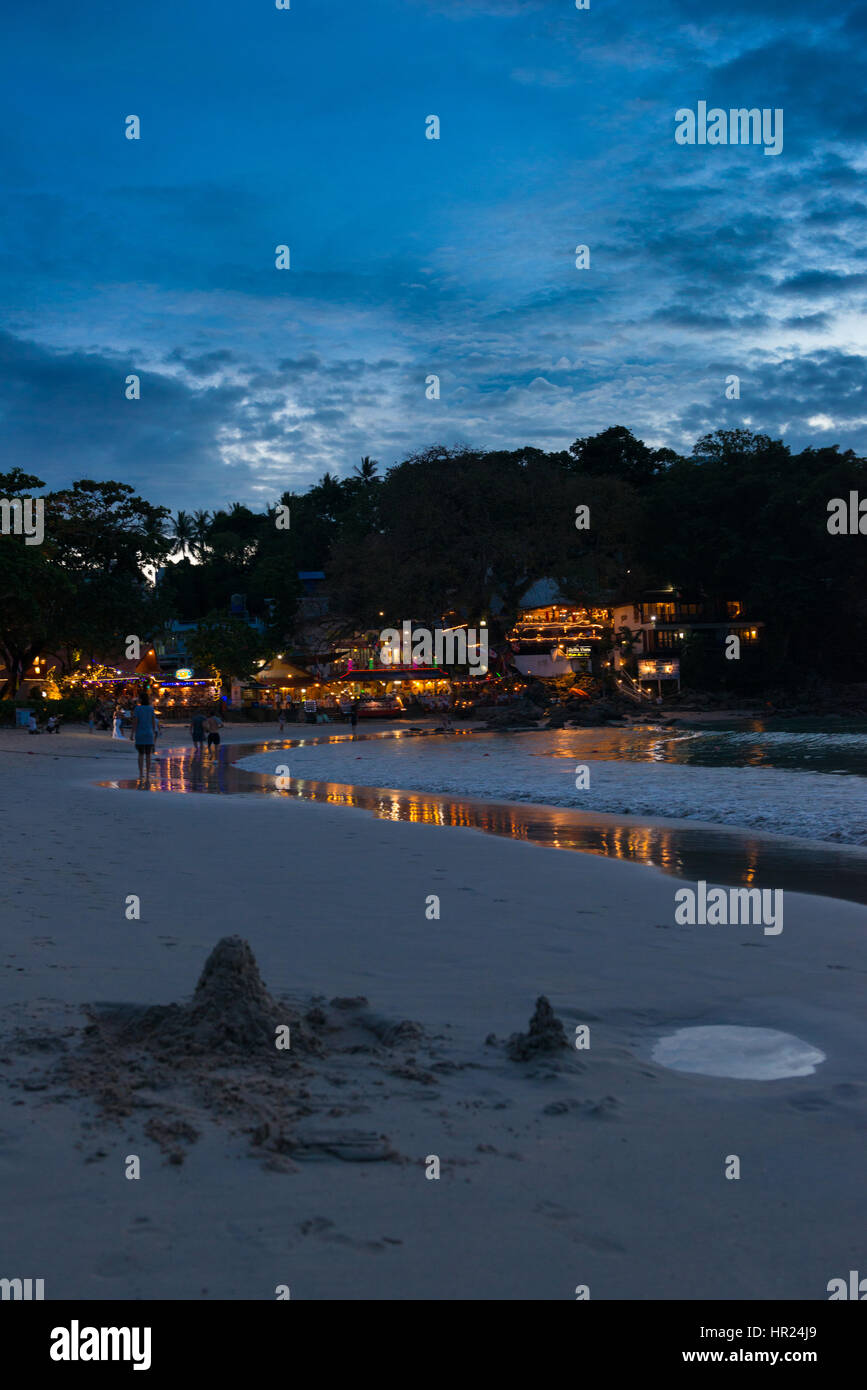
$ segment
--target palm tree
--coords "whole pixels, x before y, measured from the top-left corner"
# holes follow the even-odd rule
[[[207,545],[211,519],[210,511],[200,509],[193,513],[193,535],[195,546],[199,559],[203,558]]]
[[[339,479],[327,470],[320,480],[307,494],[319,515],[329,521],[336,521],[345,507],[347,495]]]
[[[363,456],[360,467],[356,466],[354,470],[355,476],[365,483],[370,483],[374,481],[379,463],[368,456]]]
[[[189,514],[181,510],[171,522],[172,530],[172,545],[170,553],[185,559],[192,548],[194,537],[193,523]]]

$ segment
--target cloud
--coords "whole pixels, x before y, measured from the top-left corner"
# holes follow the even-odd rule
[[[833,322],[832,316],[826,312],[819,312],[791,316],[783,320],[784,326],[788,328],[819,331],[830,327]]]
[[[802,296],[824,296],[863,288],[867,283],[867,273],[850,273],[827,270],[807,270],[780,282],[775,288],[775,293]]]
[[[181,489],[190,497],[216,489],[243,486],[249,480],[244,470],[220,468],[216,436],[221,424],[238,407],[239,389],[225,386],[193,389],[174,376],[142,371],[140,401],[125,399],[125,380],[131,369],[129,359],[97,352],[54,351],[0,332],[0,416],[9,460],[45,479],[49,487],[66,486],[74,477],[110,478],[130,484],[158,504]]]
[[[510,75],[512,80],[522,85],[555,88],[564,88],[573,86],[579,80],[577,73],[568,73],[554,69],[535,69],[519,68],[512,71]]]
[[[228,366],[236,361],[236,355],[229,349],[219,349],[195,356],[183,353],[180,349],[176,349],[166,357],[168,362],[181,364],[187,372],[196,377],[207,377],[216,375]]]
[[[824,446],[830,441],[864,454],[864,432],[867,425],[867,392],[864,357],[856,353],[843,353],[833,349],[794,354],[782,361],[753,361],[741,372],[740,401],[719,403],[724,375],[731,367],[722,361],[715,364],[707,383],[715,385],[716,402],[709,391],[703,400],[684,401],[678,408],[678,425],[687,434],[696,434],[717,426],[727,417],[730,425],[739,425],[746,416],[753,430],[779,436],[785,424],[786,442],[796,450],[811,445]],[[829,429],[834,429],[833,440],[828,440]]]
[[[364,452],[387,464],[436,440],[511,448],[532,442],[558,447],[616,422],[677,448],[701,430],[748,417],[808,441],[820,417],[857,439],[867,244],[863,174],[863,12],[848,0],[822,12],[812,0],[742,0],[698,14],[691,0],[574,9],[572,0],[406,0],[345,9],[338,41],[326,6],[293,11],[291,44],[275,43],[274,12],[250,11],[238,44],[236,5],[213,0],[206,13],[153,0],[150,26],[102,4],[84,35],[55,1],[47,34],[19,7],[13,22],[30,64],[0,56],[6,190],[1,196],[0,290],[9,313],[0,349],[0,408],[8,454],[54,484],[89,473],[125,478],[154,500],[187,507],[277,495],[330,471],[344,475]],[[672,113],[702,98],[722,106],[784,106],[786,143],[779,159],[755,158],[756,150],[676,147]],[[131,85],[145,102],[141,146],[125,142],[109,118]],[[423,117],[434,110],[444,119],[441,143],[424,140]],[[142,375],[142,401],[125,402],[122,381],[131,370]],[[742,402],[726,402],[723,381],[732,370],[742,377]],[[274,269],[274,246],[291,245],[292,271]],[[68,104],[68,70],[84,73],[74,110]],[[591,269],[577,271],[574,247],[591,246]],[[425,379],[440,376],[441,398],[427,401]],[[26,98],[29,121],[12,119]]]

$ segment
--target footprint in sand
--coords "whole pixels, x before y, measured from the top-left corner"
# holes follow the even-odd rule
[[[627,1254],[626,1247],[611,1238],[578,1229],[571,1230],[567,1232],[573,1241],[590,1249],[595,1253],[612,1254]],[[554,1202],[544,1201],[536,1205],[535,1210],[538,1214],[559,1222],[567,1222],[578,1221],[582,1219],[580,1214],[560,1206]]]
[[[139,1235],[161,1236],[165,1233],[163,1229],[153,1224],[148,1217],[140,1216],[134,1218],[132,1223],[127,1229],[126,1234],[130,1236]]]
[[[379,1240],[358,1240],[338,1232],[334,1228],[334,1222],[329,1219],[319,1216],[305,1220],[298,1224],[298,1228],[302,1235],[315,1235],[326,1241],[357,1250],[380,1252],[386,1249],[386,1244],[398,1244],[402,1242],[386,1238]]]
[[[822,1110],[831,1106],[831,1102],[823,1093],[813,1092],[801,1096],[790,1098],[789,1103],[793,1108],[809,1112]]]
[[[831,1094],[819,1092],[811,1092],[791,1098],[788,1103],[794,1108],[809,1112],[819,1111],[832,1107],[836,1102],[863,1104],[867,1087],[860,1083],[840,1083],[831,1088]]]
[[[620,1102],[615,1096],[605,1096],[598,1100],[589,1099],[584,1101],[574,1100],[553,1102],[543,1108],[543,1114],[556,1116],[575,1112],[585,1118],[598,1119],[617,1119],[621,1107]]]
[[[119,1253],[112,1253],[100,1257],[94,1265],[94,1274],[104,1278],[122,1278],[132,1274],[142,1273],[142,1266],[134,1257]]]
[[[862,1083],[838,1083],[833,1089],[836,1096],[843,1100],[863,1101],[867,1087]]]
[[[585,1246],[595,1253],[612,1254],[626,1254],[626,1248],[618,1242],[608,1238],[583,1232],[570,1232],[571,1237],[575,1243]]]

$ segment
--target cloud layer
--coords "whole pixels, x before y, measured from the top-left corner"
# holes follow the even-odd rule
[[[53,0],[36,16],[21,9],[9,22],[0,95],[6,174],[0,271],[6,326],[0,341],[0,409],[6,458],[58,485],[85,474],[122,478],[172,508],[267,499],[374,454],[384,465],[433,442],[556,447],[613,423],[625,423],[652,443],[683,447],[706,428],[748,424],[799,445],[836,442],[865,451],[863,306],[867,297],[863,8],[845,3],[829,15],[803,0],[741,0],[697,13],[686,0],[577,9],[538,0],[435,0],[240,12],[227,1],[179,10],[159,0],[142,16],[103,3],[90,7],[87,33]],[[674,111],[702,100],[717,106],[784,109],[784,153],[770,160],[756,147],[675,146]],[[142,400],[124,399],[124,379],[141,375]],[[142,140],[124,139],[124,118],[140,115]],[[427,115],[440,116],[441,140],[424,139]],[[275,269],[277,245],[291,246],[291,270]],[[590,246],[590,269],[576,269],[577,246]],[[425,395],[430,375],[440,377],[439,400]],[[739,399],[725,396],[729,376],[740,378]]]

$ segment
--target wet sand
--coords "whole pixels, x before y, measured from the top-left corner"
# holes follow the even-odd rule
[[[813,842],[795,837],[742,831],[700,821],[623,816],[477,798],[266,775],[236,765],[253,754],[272,751],[276,768],[281,765],[280,754],[304,742],[347,744],[347,768],[351,771],[350,736],[344,732],[310,733],[301,739],[292,737],[253,743],[235,741],[222,747],[219,758],[199,757],[187,749],[165,754],[154,765],[149,791],[187,794],[270,795],[362,809],[381,819],[472,829],[553,848],[596,854],[648,865],[686,880],[701,878],[724,885],[769,886],[867,904],[867,853],[861,848]],[[99,783],[114,790],[141,790],[133,777]],[[359,734],[359,738],[414,737],[407,731]],[[475,731],[467,728],[447,737],[474,737]]]

